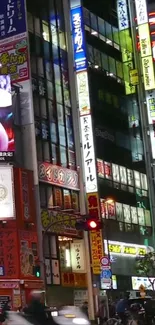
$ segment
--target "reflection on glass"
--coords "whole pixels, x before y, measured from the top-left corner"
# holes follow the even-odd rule
[[[129,205],[123,204],[123,209],[124,219],[125,223],[131,223],[131,220],[130,207]]]
[[[146,226],[152,227],[151,226],[151,215],[149,210],[144,210],[145,214],[145,220]]]
[[[139,225],[145,226],[145,223],[144,212],[143,208],[138,208],[140,207],[137,208],[138,212],[138,217]]]
[[[123,223],[123,208],[122,203],[120,203],[116,202],[116,213],[117,219],[118,221],[122,221]]]
[[[112,164],[112,170],[113,180],[116,182],[120,182],[119,167],[118,165],[114,164]]]
[[[132,206],[130,207],[131,211],[131,220],[133,224],[138,224],[138,217],[137,208]]]
[[[140,173],[136,171],[134,171],[135,187],[137,188],[141,188],[140,175]]]
[[[120,166],[120,180],[122,184],[127,184],[127,177],[126,168],[122,166]]]
[[[127,175],[128,185],[130,186],[134,186],[134,180],[133,171],[131,169],[127,169]]]
[[[67,157],[66,148],[65,148],[61,146],[60,149],[60,158],[61,164],[63,167],[67,167]]]
[[[48,42],[50,42],[49,28],[47,23],[45,22],[42,23],[43,33],[43,39]]]

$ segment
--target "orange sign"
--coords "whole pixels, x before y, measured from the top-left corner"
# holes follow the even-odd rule
[[[62,286],[67,287],[76,287],[85,288],[87,287],[87,283],[86,274],[84,273],[78,273],[80,274],[74,273],[69,273],[65,272],[67,273],[62,273],[61,276],[61,280]]]
[[[1,271],[1,278],[11,278],[16,279],[14,278],[19,278],[19,268],[18,251],[17,234],[15,230],[6,230],[2,229],[4,230],[0,232],[0,267],[5,270]]]
[[[99,218],[100,220],[100,215],[99,200],[98,193],[91,193],[87,194],[87,204],[88,214],[90,217]]]
[[[102,234],[102,230],[98,230],[98,231],[95,230],[90,232],[90,244],[91,250],[92,264],[93,274],[100,274],[101,270],[100,264],[100,260],[103,256],[104,254],[103,243]]]

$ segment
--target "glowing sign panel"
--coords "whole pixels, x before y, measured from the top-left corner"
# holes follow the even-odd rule
[[[150,57],[142,58],[142,67],[143,71],[144,81],[145,90],[151,90],[155,88],[155,83],[154,70],[152,56],[148,56]]]
[[[141,53],[141,57],[151,56],[152,54],[151,48],[150,35],[149,26],[146,22],[146,24],[140,25],[138,28],[139,32],[140,46]]]
[[[146,0],[135,0],[136,11],[137,17],[137,23],[138,25],[143,24],[148,22],[148,18],[147,9]]]

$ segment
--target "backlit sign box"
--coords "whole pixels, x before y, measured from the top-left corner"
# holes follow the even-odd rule
[[[151,90],[155,88],[155,81],[154,72],[153,61],[152,56],[150,56],[142,58],[142,67],[143,71],[144,83],[145,90]]]
[[[136,11],[137,19],[137,25],[143,24],[148,22],[148,18],[147,9],[146,0],[135,0]]]
[[[73,43],[74,53],[75,67],[76,71],[81,71],[86,69],[87,68],[86,57],[86,46],[84,36],[84,23],[83,18],[82,7],[76,7],[78,8],[73,8],[71,11],[71,17],[72,31]]]
[[[118,19],[119,29],[120,31],[129,28],[129,22],[127,8],[127,4],[126,0],[117,0],[117,7]]]
[[[139,33],[140,45],[141,57],[145,57],[150,56],[152,55],[152,51],[151,47],[150,36],[149,26],[147,22],[146,24],[140,25],[138,28]]]

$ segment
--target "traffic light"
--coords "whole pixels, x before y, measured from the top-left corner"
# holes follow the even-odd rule
[[[40,267],[39,265],[35,265],[33,268],[33,275],[38,278],[40,278],[41,274]]]
[[[89,231],[102,229],[103,225],[102,221],[94,218],[92,218],[86,217],[88,218],[81,219],[76,222],[75,226],[77,230],[80,230]]]

